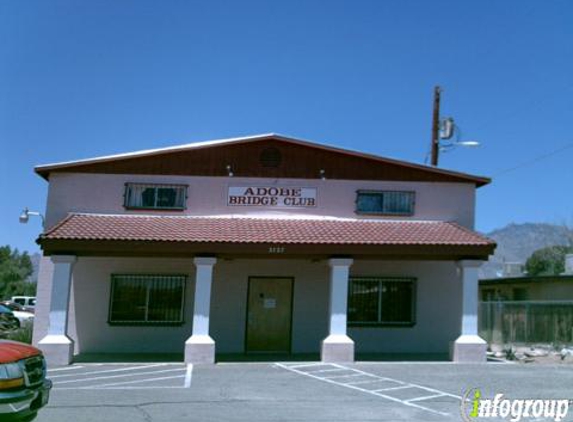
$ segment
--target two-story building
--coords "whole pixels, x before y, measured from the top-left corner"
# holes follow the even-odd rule
[[[50,364],[69,364],[77,353],[181,353],[189,363],[214,363],[217,354],[320,353],[323,361],[353,361],[356,353],[448,353],[457,361],[485,361],[486,344],[477,334],[478,267],[493,251],[496,244],[473,231],[476,188],[489,183],[489,179],[314,143],[273,134],[199,143],[36,167],[36,172],[49,182],[45,231],[38,240],[43,252],[38,287],[34,342],[43,350]]]

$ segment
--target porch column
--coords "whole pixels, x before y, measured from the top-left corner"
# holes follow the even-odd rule
[[[330,292],[329,315],[329,335],[322,341],[321,348],[321,360],[324,362],[354,362],[354,341],[347,336],[347,303],[348,289],[349,269],[353,262],[353,259],[331,259],[328,261],[330,268]]]
[[[215,360],[215,343],[209,334],[209,321],[210,311],[211,291],[213,268],[216,262],[216,258],[212,257],[198,257],[193,259],[196,269],[193,324],[192,334],[185,344],[185,363],[199,364],[203,363],[212,364]]]
[[[451,357],[454,362],[486,362],[487,343],[478,335],[478,300],[479,296],[478,281],[478,270],[484,261],[478,261],[464,260],[458,262],[458,267],[460,272],[462,285],[462,304],[461,335],[454,342],[451,349]]]
[[[58,366],[67,365],[72,362],[74,346],[74,342],[67,335],[67,327],[70,291],[74,263],[76,262],[76,256],[60,255],[55,255],[50,258],[54,265],[52,280],[49,316],[48,332],[46,336],[38,342],[38,346],[43,352],[49,366]]]

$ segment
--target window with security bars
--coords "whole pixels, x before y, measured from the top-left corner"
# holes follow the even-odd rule
[[[348,323],[352,325],[413,325],[415,321],[415,279],[407,278],[386,278],[364,277],[354,277],[349,280],[348,305]]]
[[[181,210],[185,209],[187,194],[187,185],[157,184],[127,183],[125,188],[124,201],[124,207],[134,209],[164,209]]]
[[[184,298],[186,275],[165,275],[117,274],[112,276],[111,295],[109,315],[109,322],[115,324],[179,324],[183,322]]]
[[[360,214],[398,215],[414,215],[415,192],[409,191],[374,191],[360,190],[357,192],[356,207],[356,212]]]

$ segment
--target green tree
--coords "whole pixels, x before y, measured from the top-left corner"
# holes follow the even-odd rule
[[[20,253],[17,249],[12,250],[10,246],[2,246],[0,249],[0,299],[8,299],[14,295],[35,295],[35,284],[27,282],[27,280],[33,272],[33,266],[30,257],[27,252]]]
[[[546,275],[558,275],[564,272],[565,268],[564,267],[565,255],[569,253],[573,253],[573,248],[566,246],[549,246],[536,251],[527,259],[525,267],[529,276]]]

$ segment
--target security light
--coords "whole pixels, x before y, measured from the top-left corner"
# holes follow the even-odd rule
[[[26,207],[22,212],[19,218],[20,223],[25,224],[27,224],[30,216],[37,216],[41,218],[42,222],[42,226],[44,226],[44,217],[40,212],[32,211],[31,211]]]

